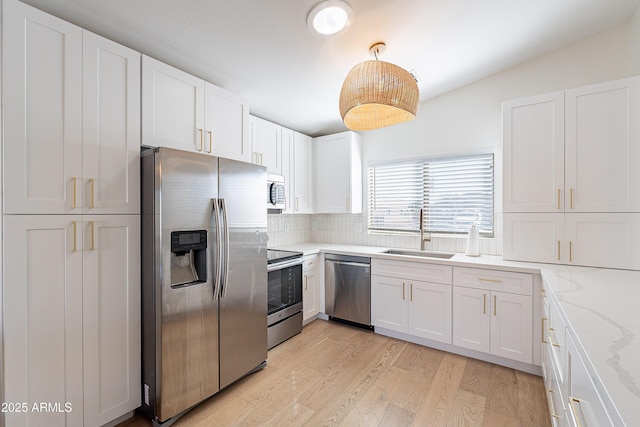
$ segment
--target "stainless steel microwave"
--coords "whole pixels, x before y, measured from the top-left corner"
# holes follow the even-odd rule
[[[283,176],[275,175],[267,175],[267,205],[268,209],[285,209],[285,181]]]

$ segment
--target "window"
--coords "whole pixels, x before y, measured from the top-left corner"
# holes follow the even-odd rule
[[[370,232],[413,233],[419,232],[421,208],[423,212],[425,232],[436,234],[466,234],[475,223],[481,236],[493,237],[494,233],[494,177],[493,154],[486,154],[380,163],[370,163],[368,167],[368,227]]]

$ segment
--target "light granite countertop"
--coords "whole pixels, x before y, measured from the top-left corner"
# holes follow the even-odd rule
[[[450,259],[427,258],[416,256],[384,254],[390,248],[314,243],[305,243],[279,247],[279,249],[298,251],[307,255],[321,252],[347,254],[389,259],[442,264],[455,266],[506,270],[541,274],[550,287],[561,308],[564,319],[588,367],[600,381],[598,388],[616,407],[609,409],[612,417],[622,421],[629,426],[640,426],[640,271],[633,271],[508,261],[496,256],[469,257],[462,254],[456,254]]]

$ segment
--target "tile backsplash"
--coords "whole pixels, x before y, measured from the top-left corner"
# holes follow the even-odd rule
[[[419,236],[402,236],[379,234],[368,234],[366,226],[366,214],[330,214],[298,215],[276,214],[268,216],[269,247],[273,247],[308,242],[361,245],[414,249],[420,249]],[[466,248],[467,236],[431,236],[431,242],[426,243],[427,250],[464,253]],[[502,214],[495,214],[495,221],[496,236],[492,238],[480,238],[480,253],[487,255],[502,255]]]

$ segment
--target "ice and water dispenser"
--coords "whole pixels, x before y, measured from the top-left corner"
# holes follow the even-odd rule
[[[179,287],[207,281],[207,258],[206,254],[207,244],[207,230],[197,230],[195,231],[177,231],[171,232],[171,287]]]

